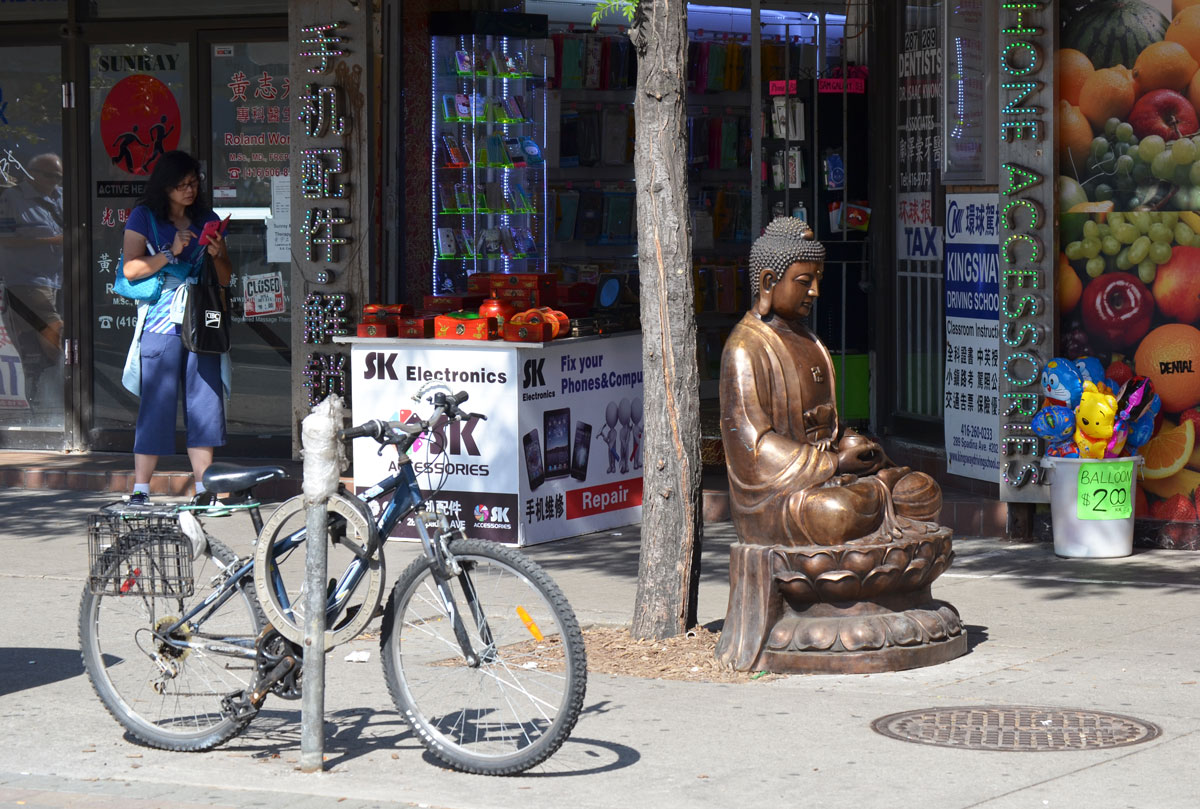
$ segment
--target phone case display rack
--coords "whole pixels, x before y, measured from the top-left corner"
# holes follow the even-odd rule
[[[550,268],[568,278],[589,278],[596,274],[624,274],[636,282],[637,238],[633,155],[634,137],[634,90],[637,79],[637,59],[623,26],[603,24],[587,31],[551,18],[550,119],[559,126],[547,145],[552,152],[549,173]],[[693,218],[693,248],[702,386],[714,395],[724,337],[748,305],[747,260],[750,239],[752,178],[750,82],[750,47],[747,35],[730,32],[693,30],[689,33],[687,123],[690,206]]]
[[[477,272],[545,272],[548,252],[547,193],[544,148],[546,133],[545,54],[534,45],[547,37],[545,15],[505,13],[435,13],[430,16],[432,78],[431,187],[434,292],[442,293],[465,292],[468,276]]]

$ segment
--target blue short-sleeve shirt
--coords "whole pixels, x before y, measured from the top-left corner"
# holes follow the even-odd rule
[[[154,218],[153,228],[151,222],[153,216],[147,207],[139,205],[132,210],[126,224],[126,228],[143,236],[147,242],[147,253],[152,255],[169,250],[178,230],[174,224],[168,220]],[[177,334],[177,326],[170,321],[169,312],[175,290],[183,283],[181,279],[170,273],[165,273],[162,293],[157,301],[149,309],[143,331],[148,333]],[[197,221],[193,221],[188,228],[195,236],[179,257],[179,263],[188,266],[197,266],[207,247],[199,245],[199,237],[207,221],[218,221],[219,217],[212,211],[208,211]]]

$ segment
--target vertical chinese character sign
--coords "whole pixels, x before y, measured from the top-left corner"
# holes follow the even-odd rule
[[[947,197],[944,254],[946,321],[944,380],[944,421],[948,473],[994,482],[999,480],[999,254],[998,241],[999,199],[997,194],[960,194]]]
[[[304,301],[293,331],[293,409],[296,423],[316,404],[332,394],[350,400],[349,356],[334,339],[349,333],[352,309],[361,304],[369,270],[368,203],[370,123],[364,101],[369,95],[361,84],[368,58],[369,38],[364,10],[329,2],[291,3],[291,111],[292,287],[295,299]]]

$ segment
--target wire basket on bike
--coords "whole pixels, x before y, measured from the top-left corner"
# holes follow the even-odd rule
[[[89,588],[93,594],[113,596],[133,595],[178,598],[187,598],[194,594],[193,561],[193,544],[183,532],[174,513],[132,513],[110,508],[89,516]]]

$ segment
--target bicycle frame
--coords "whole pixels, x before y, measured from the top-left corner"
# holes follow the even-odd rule
[[[451,576],[462,576],[456,564],[448,564],[443,548],[451,530],[444,516],[423,511],[426,499],[420,488],[411,461],[402,455],[400,470],[363,492],[359,498],[369,503],[391,492],[396,492],[376,521],[379,536],[385,540],[400,521],[412,514],[417,514],[416,526],[425,554],[434,564],[434,573],[443,602],[454,625],[455,633],[469,665],[477,665],[479,660],[473,651],[447,583]],[[228,577],[222,586],[172,624],[156,632],[160,640],[176,648],[194,648],[251,659],[256,657],[253,641],[225,638],[200,642],[170,637],[182,626],[192,622],[199,625],[233,596],[238,584],[253,573],[254,561],[250,560]],[[367,569],[367,563],[356,556],[347,567],[327,600],[326,613],[327,623],[332,622],[345,606]],[[492,642],[485,618],[479,610],[472,585],[467,577],[462,577],[464,589],[482,638],[490,646]],[[306,540],[306,528],[302,528],[284,538],[273,553],[273,562],[301,545]],[[272,575],[283,609],[290,610],[281,575],[273,568]],[[262,531],[259,503],[248,504],[256,530]],[[430,536],[425,523],[434,519],[440,523],[436,544]]]

